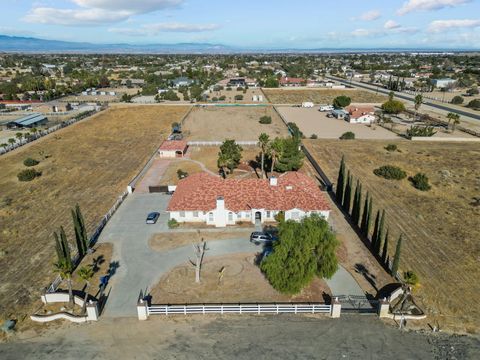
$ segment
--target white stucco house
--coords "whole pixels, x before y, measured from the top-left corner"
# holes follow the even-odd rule
[[[373,106],[364,106],[362,107],[352,106],[347,108],[348,116],[344,118],[349,122],[354,124],[358,123],[363,124],[370,124],[375,121],[374,109]]]
[[[328,219],[330,211],[329,205],[322,192],[312,178],[298,172],[288,172],[276,178],[266,179],[224,179],[202,171],[179,181],[167,208],[170,218],[179,222],[204,223],[217,227],[224,227],[241,222],[262,223],[272,221],[279,212],[285,212],[285,220],[300,220],[304,217],[316,213]]]

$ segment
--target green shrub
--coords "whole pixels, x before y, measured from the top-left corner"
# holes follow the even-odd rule
[[[404,272],[403,276],[406,283],[410,285],[417,285],[419,281],[417,274],[410,270],[405,272]]]
[[[454,97],[451,101],[452,104],[462,104],[464,102],[464,98],[462,96],[458,96],[458,95]]]
[[[419,190],[423,191],[427,191],[431,189],[431,187],[429,184],[429,180],[427,176],[422,173],[418,173],[414,176],[409,178],[409,179],[414,187]]]
[[[348,140],[355,139],[355,135],[354,133],[349,131],[350,132],[346,132],[341,135],[339,139],[344,140]]]
[[[316,134],[312,134],[310,137],[310,139],[318,139],[318,136]]]
[[[338,109],[338,108],[342,108],[347,106],[351,104],[351,98],[347,96],[342,95],[337,97],[333,100],[333,106]]]
[[[239,94],[240,95],[235,95],[234,99],[238,101],[243,100],[244,96],[243,98],[243,95]]]
[[[259,123],[264,124],[270,124],[272,123],[272,119],[271,116],[262,116],[259,121]]]
[[[183,169],[178,169],[177,171],[177,175],[179,179],[182,179],[188,176],[188,173],[182,170]]]
[[[41,176],[41,172],[38,171],[32,168],[33,169],[27,169],[23,170],[17,174],[17,177],[19,181],[23,181],[23,182],[35,180],[34,179],[37,177]]]
[[[471,101],[470,101],[467,106],[467,107],[475,109],[480,109],[480,99],[475,99]]]
[[[393,144],[388,144],[385,148],[387,151],[392,152],[397,150],[397,145]]]
[[[385,113],[390,114],[397,114],[402,112],[405,111],[405,106],[402,102],[397,100],[391,99],[382,104],[381,108]]]
[[[217,97],[213,97],[212,100],[213,102],[217,102],[218,100],[218,98]]]
[[[39,161],[32,158],[26,158],[23,163],[24,165],[28,167],[35,166],[39,164]]]
[[[242,87],[237,87],[237,91],[242,91],[245,89]]]
[[[382,177],[386,179],[390,179],[399,180],[403,179],[407,176],[405,171],[398,167],[390,165],[385,165],[379,168],[378,168],[373,171],[376,176]]]
[[[219,97],[219,101],[223,101],[227,98],[225,97],[227,96],[223,95]]]
[[[412,126],[411,128],[406,131],[408,137],[430,137],[436,134],[436,132],[433,127],[429,126]]]
[[[179,223],[174,219],[170,219],[168,222],[168,226],[170,229],[179,227]]]

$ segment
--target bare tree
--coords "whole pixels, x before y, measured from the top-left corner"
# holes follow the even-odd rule
[[[203,238],[202,238],[200,243],[193,244],[194,251],[195,257],[195,262],[191,261],[190,259],[190,261],[195,267],[195,281],[196,283],[200,283],[200,272],[203,259],[205,251],[207,250],[206,247],[206,243]]]

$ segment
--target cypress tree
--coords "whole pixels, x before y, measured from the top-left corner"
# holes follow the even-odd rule
[[[388,254],[388,250],[389,234],[389,229],[387,228],[382,253],[381,259],[382,257],[382,263],[387,266],[388,266],[387,258]]]
[[[377,245],[376,244],[378,240],[378,236],[380,219],[380,211],[377,211],[377,213],[375,221],[373,234],[371,240],[371,246],[374,251],[375,251]]]
[[[366,235],[367,239],[370,232],[371,226],[372,212],[373,204],[373,200],[371,196],[370,197],[368,207],[367,217],[366,228]]]
[[[393,261],[392,268],[392,275],[395,277],[398,271],[401,253],[401,247],[403,238],[403,234],[401,234],[397,242],[396,249]]]
[[[64,226],[60,227],[60,241],[62,249],[63,257],[64,261],[73,267],[73,265],[71,256],[70,247],[63,227]]]
[[[355,191],[353,199],[352,213],[351,214],[352,220],[355,224],[356,222],[357,212],[358,190],[359,192],[359,180],[357,180]]]
[[[58,261],[59,263],[63,261],[64,261],[65,257],[64,258],[64,253],[63,249],[62,244],[56,231],[53,234],[55,241],[55,248],[57,256]]]
[[[375,244],[375,253],[376,255],[380,255],[380,251],[382,247],[383,236],[384,232],[385,212],[385,210],[383,210],[381,215],[379,224],[377,236]]]
[[[80,226],[82,242],[83,242],[83,247],[86,253],[89,247],[89,242],[88,235],[85,224],[84,219],[79,206],[80,205],[76,204],[76,211],[78,222]]]
[[[350,171],[348,171],[347,176],[347,182],[345,190],[343,206],[345,211],[349,214],[350,212],[351,201],[352,187],[352,182],[353,180],[351,174],[350,176]]]
[[[75,234],[76,242],[77,247],[80,258],[81,258],[87,253],[88,247],[88,237],[85,226],[83,217],[80,210],[78,203],[73,211],[72,209],[72,217],[74,225]]]
[[[342,156],[341,162],[338,175],[336,189],[336,198],[338,203],[341,204],[343,203],[343,199],[345,183],[345,158],[346,157]]]
[[[361,231],[364,236],[368,236],[367,227],[368,218],[369,198],[369,194],[367,191],[366,197],[364,203],[363,211],[362,216],[361,227]]]
[[[354,203],[354,210],[352,211],[354,219],[355,225],[355,226],[359,227],[359,222],[361,218],[361,211],[362,191],[362,187],[361,183],[357,180],[357,185],[355,198]]]

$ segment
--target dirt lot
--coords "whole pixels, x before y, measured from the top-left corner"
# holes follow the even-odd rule
[[[316,104],[331,104],[334,98],[341,95],[349,96],[354,103],[381,103],[386,100],[386,96],[381,95],[362,90],[352,89],[262,89],[270,102],[274,104],[299,104],[310,101]]]
[[[223,141],[226,139],[234,139],[238,141],[256,141],[263,131],[272,137],[284,137],[288,135],[288,130],[272,107],[268,106],[262,107],[220,107],[208,106],[195,108],[184,121],[183,128],[184,133],[188,141]],[[272,116],[272,124],[259,124],[259,118],[265,115]]]
[[[210,258],[204,261],[202,268],[200,285],[195,283],[195,268],[190,264],[184,264],[173,269],[161,279],[151,292],[153,303],[218,303],[220,298],[223,303],[234,302],[278,302],[299,301],[324,302],[323,294],[330,295],[330,290],[324,281],[317,278],[298,295],[290,296],[282,294],[273,289],[254,262],[256,256],[245,254],[239,254],[231,256]],[[224,277],[220,281],[220,270],[224,268]]]
[[[206,231],[202,230],[190,231],[185,231],[161,233],[155,234],[149,241],[149,246],[155,251],[164,251],[201,241],[202,239],[207,242],[226,239],[245,238],[249,238],[251,233],[251,229],[237,230],[224,229],[220,231]],[[253,227],[252,223],[251,227]]]
[[[480,291],[478,260],[480,256],[479,240],[480,236],[480,206],[476,205],[480,190],[480,179],[477,172],[480,167],[480,144],[395,142],[400,151],[389,153],[383,148],[390,142],[380,141],[353,141],[349,142],[320,140],[306,140],[306,144],[328,176],[335,182],[341,156],[345,153],[347,165],[354,177],[362,181],[364,191],[368,189],[374,200],[374,209],[385,209],[387,213],[387,222],[393,242],[389,249],[392,257],[395,242],[401,232],[406,234],[400,266],[402,271],[413,270],[420,276],[420,284],[415,290],[416,297],[429,315],[429,322],[438,320],[441,327],[471,332],[478,330],[480,322],[480,309],[477,298]],[[420,171],[426,173],[432,185],[432,191],[421,192],[412,187],[408,180],[390,181],[373,175],[373,169],[386,164],[401,166],[410,177]]]
[[[295,122],[308,139],[313,134],[317,135],[319,139],[338,139],[344,133],[350,131],[355,134],[356,139],[395,139],[399,137],[394,133],[378,126],[371,126],[363,124],[351,124],[346,121],[327,117],[327,112],[322,112],[318,111],[318,107],[312,108],[286,107],[276,107],[281,115],[289,122]]]
[[[61,225],[65,226],[69,239],[73,242],[70,210],[76,203],[80,204],[89,232],[94,229],[103,215],[126,188],[127,183],[142,167],[148,158],[169,132],[172,120],[181,119],[188,109],[182,107],[144,106],[140,107],[128,106],[112,109],[59,131],[8,154],[0,157],[0,187],[2,191],[0,197],[0,221],[2,228],[0,234],[0,280],[1,318],[12,315],[20,317],[31,311],[32,301],[37,301],[41,290],[53,277],[51,264],[54,256],[52,232]],[[36,168],[42,172],[42,176],[30,182],[20,183],[15,175],[25,167],[22,163],[27,156],[42,161]]]
[[[223,101],[219,101],[219,103],[254,103],[253,98],[254,95],[260,95],[264,98],[262,102],[255,102],[258,103],[267,103],[267,99],[260,88],[248,88],[245,93],[242,91],[238,91],[235,88],[231,90],[213,91],[209,93],[210,101],[214,97],[220,98],[218,97],[223,96],[227,98]],[[243,95],[243,100],[236,100],[233,98],[237,95]]]

